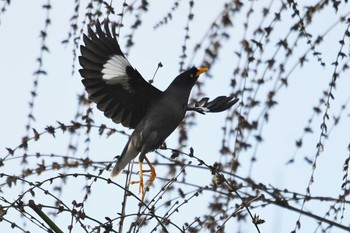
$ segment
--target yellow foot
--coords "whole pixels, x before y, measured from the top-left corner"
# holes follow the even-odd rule
[[[156,177],[156,174],[155,169],[151,162],[149,161],[147,157],[145,157],[145,159],[148,164],[150,168],[151,169],[146,171],[151,173],[150,175],[150,179],[149,179],[147,187],[151,186],[153,183]],[[146,172],[145,170],[144,172]]]
[[[142,163],[141,161],[137,162],[139,163],[139,171],[140,169],[139,176],[139,181],[131,181],[130,184],[139,184],[139,193],[143,194],[142,195],[142,201],[144,201],[145,192],[143,178],[143,172],[144,172],[142,168]]]
[[[143,162],[139,161],[139,171],[140,169],[139,176],[140,177],[139,181],[131,181],[130,184],[139,184],[139,192],[141,193],[142,197],[142,201],[144,201],[145,193],[144,183],[143,178],[143,173],[150,172],[150,178],[148,182],[147,187],[151,186],[153,183],[156,177],[156,174],[154,166],[151,163],[148,159],[149,158],[145,157],[146,161],[148,164],[150,168],[149,170],[143,170],[142,167],[142,163]]]

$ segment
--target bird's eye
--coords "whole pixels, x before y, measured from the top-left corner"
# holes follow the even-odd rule
[[[190,74],[191,79],[193,77],[195,76],[192,74]]]

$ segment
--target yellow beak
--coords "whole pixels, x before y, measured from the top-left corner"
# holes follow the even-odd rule
[[[207,68],[199,68],[199,69],[195,75],[197,77],[201,76],[199,75],[207,71],[209,69]]]

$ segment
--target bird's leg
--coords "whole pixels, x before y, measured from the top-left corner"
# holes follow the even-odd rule
[[[144,188],[143,177],[143,172],[144,172],[142,168],[142,161],[139,160],[139,177],[140,177],[139,181],[131,181],[130,184],[137,184],[138,182],[139,186],[139,192],[141,193],[142,197],[142,201],[144,201],[145,192]]]
[[[156,174],[154,166],[152,164],[146,156],[144,157],[146,161],[150,168],[149,170],[143,170],[142,165],[142,163],[139,159],[139,177],[140,177],[139,181],[131,181],[130,184],[139,184],[139,192],[141,193],[142,197],[142,201],[144,200],[145,192],[144,184],[143,179],[143,173],[148,172],[150,172],[150,178],[148,182],[147,187],[151,186],[153,183],[156,177]]]
[[[153,183],[156,177],[156,174],[154,166],[152,164],[146,156],[145,155],[145,159],[150,168],[150,170],[144,170],[144,172],[148,172],[152,173],[150,175],[150,179],[149,179],[147,187],[151,186]]]

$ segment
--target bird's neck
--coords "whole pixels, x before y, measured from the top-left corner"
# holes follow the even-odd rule
[[[187,103],[191,92],[192,86],[179,86],[175,87],[169,86],[164,92],[164,94],[168,96],[172,99],[176,100],[176,102],[183,102]]]

